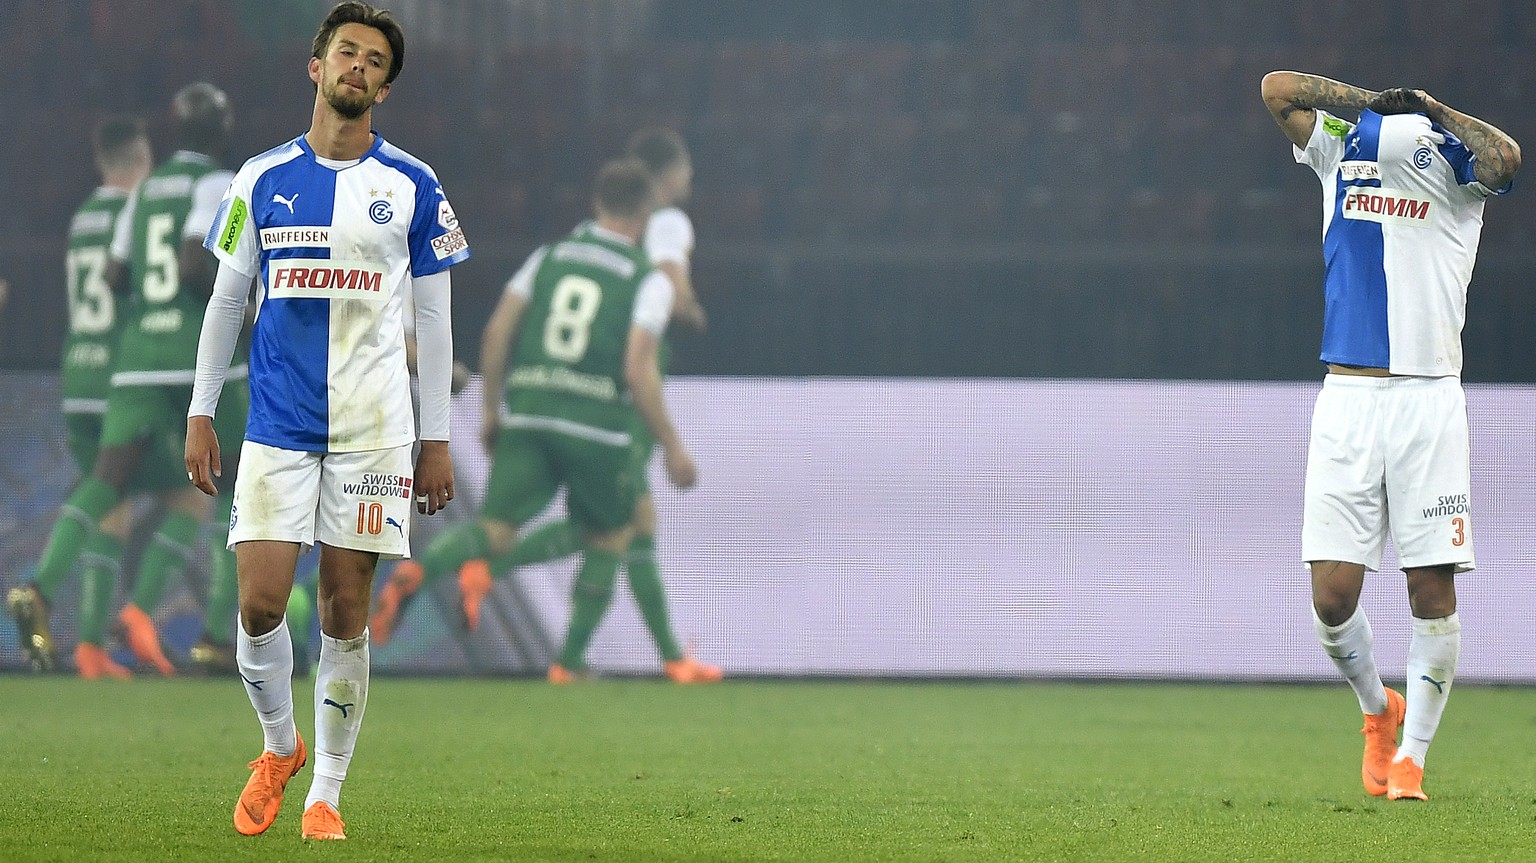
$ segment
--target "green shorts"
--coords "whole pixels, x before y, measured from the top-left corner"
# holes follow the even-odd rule
[[[187,485],[185,461],[186,416],[191,397],[191,387],[174,385],[113,386],[102,421],[100,447],[121,446],[146,438],[149,442],[134,481],[141,490],[177,489]],[[249,402],[247,380],[241,379],[227,383],[222,391],[214,427],[219,439],[221,461],[227,470],[238,464],[240,446],[244,438]]]
[[[81,413],[66,413],[64,417],[68,446],[81,477],[92,473],[100,448],[104,414],[85,412]],[[150,454],[141,462],[124,489],[124,494],[172,490],[185,484],[184,456],[171,463],[165,462],[163,454]]]
[[[596,531],[610,531],[626,525],[632,518],[641,489],[634,484],[634,447],[604,444],[553,431],[522,428],[503,428],[499,436],[481,515],[490,519],[523,526],[547,506],[562,485],[566,488],[568,515],[579,525]]]

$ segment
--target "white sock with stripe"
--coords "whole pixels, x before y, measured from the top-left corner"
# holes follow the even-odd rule
[[[1460,627],[1458,615],[1454,613],[1447,617],[1434,619],[1414,618],[1407,663],[1407,706],[1402,741],[1397,758],[1411,757],[1422,768],[1430,744],[1441,720],[1450,692],[1459,657]]]
[[[1363,714],[1378,714],[1387,709],[1386,693],[1373,656],[1373,632],[1362,607],[1358,606],[1351,617],[1339,626],[1331,626],[1323,622],[1314,609],[1314,620],[1317,637],[1336,667],[1353,688]]]
[[[287,623],[285,618],[275,629],[255,638],[247,634],[242,623],[237,622],[235,643],[237,666],[248,696],[260,719],[264,734],[264,750],[283,756],[292,755],[297,747],[296,728],[294,723],[292,690],[293,656]]]

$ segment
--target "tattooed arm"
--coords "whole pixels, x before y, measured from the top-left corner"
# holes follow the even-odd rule
[[[1262,82],[1261,93],[1266,106],[1291,142],[1298,147],[1306,147],[1316,121],[1316,108],[1337,108],[1358,111],[1365,108],[1377,93],[1321,76],[1288,71],[1275,71],[1266,75]]]
[[[1424,93],[1423,97],[1428,107],[1427,113],[1430,119],[1453,134],[1465,144],[1476,157],[1473,173],[1476,179],[1485,186],[1494,190],[1502,189],[1511,182],[1520,166],[1520,147],[1510,136],[1491,124],[1451,108]]]

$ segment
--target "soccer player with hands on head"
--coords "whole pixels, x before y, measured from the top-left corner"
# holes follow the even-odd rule
[[[1460,379],[1467,288],[1475,262],[1486,199],[1507,192],[1521,161],[1518,145],[1502,131],[1413,88],[1375,92],[1316,75],[1278,70],[1263,77],[1262,99],[1292,145],[1295,160],[1312,168],[1322,182],[1325,309],[1321,358],[1328,370],[1314,409],[1304,495],[1302,554],[1311,569],[1315,630],[1325,650],[1355,692],[1364,716],[1365,746],[1361,774],[1366,792],[1394,799],[1427,799],[1422,783],[1426,753],[1440,722],[1455,674],[1461,642],[1454,576],[1474,568],[1469,437],[1465,398]],[[1390,533],[1405,575],[1412,625],[1404,695],[1385,687],[1374,663],[1372,628],[1359,602],[1366,570],[1377,570]],[[1354,122],[1333,111],[1358,113]]]
[[[447,506],[454,493],[448,409],[452,359],[449,268],[470,256],[462,230],[431,168],[371,130],[372,108],[385,100],[404,62],[404,35],[390,14],[357,1],[334,6],[315,37],[308,72],[316,90],[309,131],[247,162],[231,182],[206,243],[220,261],[199,344],[196,384],[186,422],[185,462],[191,481],[208,493],[221,470],[220,443],[212,425],[223,368],[236,340],[246,290],[258,278],[262,292],[251,346],[251,404],[229,532],[239,571],[238,670],[263,728],[264,748],[233,811],[236,830],[250,836],[266,831],[277,815],[287,783],[308,760],[309,750],[294,724],[292,682],[294,660],[284,614],[301,550],[318,543],[321,645],[315,683],[315,775],[303,810],[302,836],[312,839],[344,839],[338,801],[366,707],[369,677],[367,621],[372,578],[378,559],[408,556],[411,513],[430,515]],[[411,464],[417,436],[406,361],[403,307],[414,295],[420,351],[420,453]]]

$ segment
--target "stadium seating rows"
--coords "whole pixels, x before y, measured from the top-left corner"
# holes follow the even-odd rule
[[[681,126],[696,151],[698,220],[719,241],[1047,241],[1292,243],[1316,236],[1316,214],[1290,203],[1311,178],[1293,168],[1256,96],[1258,77],[1270,67],[1308,67],[1387,84],[1410,72],[1527,139],[1534,130],[1525,105],[1536,87],[1527,47],[1536,35],[1536,11],[1512,0],[1486,0],[1452,29],[1413,2],[1317,0],[1275,5],[1255,20],[1173,1],[1054,3],[973,3],[974,38],[966,42],[698,42],[652,40],[613,46],[534,44],[484,51],[449,45],[412,47],[407,76],[380,117],[381,129],[435,163],[469,224],[491,224],[507,239],[545,236],[583,213],[590,172],[639,124],[662,122]],[[19,76],[0,96],[0,107],[27,133],[0,141],[0,180],[44,179],[30,214],[3,213],[8,236],[52,235],[88,184],[85,137],[96,113],[122,107],[158,115],[165,96],[191,75],[206,75],[232,91],[244,150],[268,146],[304,126],[304,98],[271,98],[296,89],[305,44],[266,47],[221,4],[182,1],[23,5],[1,42]],[[1485,239],[1490,246],[1529,244],[1531,218],[1506,218]],[[1385,48],[1345,57],[1338,34],[1368,45],[1434,44],[1408,58]],[[1487,59],[1473,68],[1464,59],[1471,44]]]

